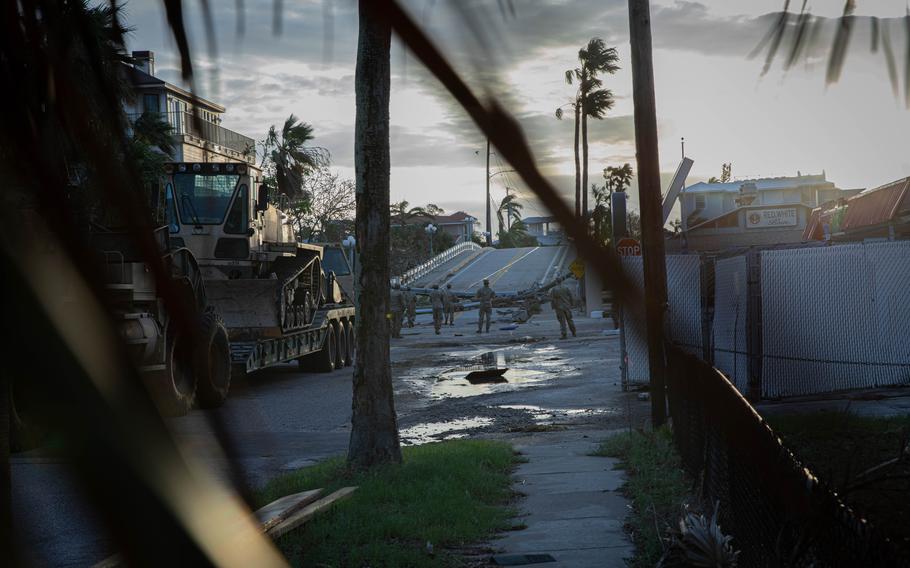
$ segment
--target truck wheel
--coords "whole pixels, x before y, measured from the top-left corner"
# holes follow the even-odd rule
[[[151,373],[146,377],[146,381],[152,393],[159,410],[164,416],[181,416],[187,414],[192,407],[195,400],[197,385],[197,379],[194,370],[194,362],[189,343],[176,330],[176,325],[172,322],[167,326],[165,342],[165,367],[163,371]]]
[[[326,330],[326,335],[325,342],[322,349],[316,353],[314,358],[315,370],[319,372],[331,372],[334,370],[336,357],[335,353],[336,345],[334,326],[329,325]]]
[[[336,351],[335,368],[338,369],[342,368],[347,365],[347,338],[345,326],[343,322],[338,322],[338,324],[335,328],[337,344]]]
[[[349,321],[345,323],[347,342],[346,341],[347,347],[346,366],[350,366],[353,365],[355,355],[356,339],[353,323]]]
[[[199,335],[195,360],[195,370],[198,384],[197,397],[200,407],[205,408],[214,408],[222,406],[228,395],[231,382],[231,360],[228,333],[221,317],[215,311],[207,311],[203,316]]]

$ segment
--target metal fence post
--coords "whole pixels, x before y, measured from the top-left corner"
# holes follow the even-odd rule
[[[762,297],[761,274],[761,252],[757,250],[751,250],[746,254],[747,264],[747,311],[746,316],[747,338],[747,376],[748,386],[746,396],[751,402],[762,398],[762,370],[763,354],[762,331]]]

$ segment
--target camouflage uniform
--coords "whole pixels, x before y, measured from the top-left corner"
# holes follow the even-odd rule
[[[489,282],[485,280],[484,286],[477,290],[476,297],[479,301],[479,316],[477,333],[481,333],[484,326],[484,320],[486,323],[486,332],[490,331],[492,312],[492,301],[495,296],[495,292],[489,287]]]
[[[399,288],[393,288],[390,293],[390,304],[389,306],[390,314],[391,334],[393,338],[400,338],[402,319],[405,306],[404,299],[404,294]]]
[[[444,324],[454,325],[454,320],[455,306],[457,302],[457,298],[451,288],[451,284],[448,284],[444,293]]]
[[[407,320],[409,328],[413,328],[415,323],[416,316],[417,300],[417,296],[413,291],[408,290],[407,302],[406,307]]]
[[[563,284],[561,283],[550,290],[550,299],[552,308],[555,312],[560,325],[561,337],[564,339],[567,335],[567,326],[575,338],[576,330],[573,319],[572,312],[572,296],[570,290]]]
[[[433,322],[436,335],[439,334],[443,319],[444,297],[444,292],[438,289],[438,286],[434,286],[429,296],[430,301],[432,308]]]

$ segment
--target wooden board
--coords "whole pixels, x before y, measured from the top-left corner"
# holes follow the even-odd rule
[[[312,519],[313,517],[337,502],[351,495],[358,487],[345,487],[296,511],[284,520],[271,526],[266,532],[271,538],[276,538],[296,528]]]
[[[287,518],[292,514],[317,500],[322,495],[323,489],[315,489],[294,494],[283,497],[257,510],[255,514],[264,532],[268,532],[271,527],[279,523]]]

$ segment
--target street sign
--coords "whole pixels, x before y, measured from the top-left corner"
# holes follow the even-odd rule
[[[570,270],[577,279],[581,279],[585,273],[585,266],[584,262],[580,259],[575,259],[571,264],[569,268]]]
[[[616,246],[617,254],[620,256],[641,256],[641,245],[637,239],[627,237],[618,241]]]

